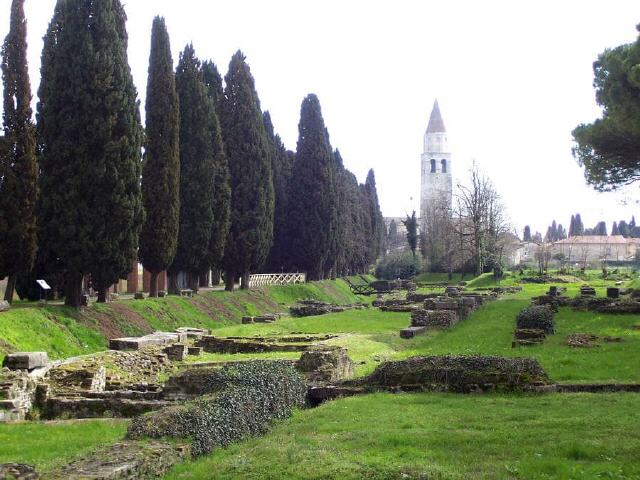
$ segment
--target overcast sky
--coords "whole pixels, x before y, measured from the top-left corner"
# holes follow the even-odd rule
[[[128,15],[129,58],[140,99],[144,103],[152,17],[159,14],[166,18],[176,62],[186,42],[192,42],[200,59],[213,59],[224,76],[232,54],[239,48],[245,53],[255,79],[263,110],[270,110],[275,127],[288,148],[295,150],[300,103],[309,92],[318,94],[333,146],[339,148],[347,166],[363,181],[369,167],[375,169],[383,214],[397,217],[418,208],[422,139],[433,102],[437,96],[450,139],[455,180],[465,180],[473,159],[493,181],[506,204],[511,221],[520,231],[526,223],[543,233],[554,218],[567,227],[571,213],[580,212],[587,228],[604,218],[609,223],[638,213],[638,186],[629,187],[623,194],[598,194],[585,184],[582,172],[571,155],[571,131],[578,123],[591,121],[601,113],[594,100],[592,64],[601,50],[637,39],[636,24],[640,23],[640,2],[636,0],[436,1],[391,1],[361,0],[288,1],[124,0]],[[53,12],[55,0],[25,0],[29,32],[29,58],[32,88],[37,93],[42,38]],[[0,0],[0,35],[3,39],[8,29],[10,0]]]

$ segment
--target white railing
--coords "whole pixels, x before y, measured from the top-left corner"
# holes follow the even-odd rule
[[[306,282],[306,273],[280,273],[278,274],[251,274],[249,280],[249,287],[255,287],[271,285],[286,285],[297,284]]]

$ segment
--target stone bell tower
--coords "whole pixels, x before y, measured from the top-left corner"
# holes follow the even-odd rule
[[[452,204],[452,189],[451,156],[448,146],[448,138],[437,100],[435,100],[424,139],[423,152],[421,156],[421,188],[420,213],[423,229],[428,209],[436,205],[441,207],[444,201],[450,212]]]

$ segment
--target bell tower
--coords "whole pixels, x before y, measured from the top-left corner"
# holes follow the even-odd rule
[[[436,99],[431,113],[427,129],[424,136],[423,152],[421,156],[421,189],[420,214],[423,226],[429,208],[435,206],[442,207],[445,201],[449,211],[452,205],[452,175],[451,154],[449,150],[447,132],[440,111],[437,99]]]

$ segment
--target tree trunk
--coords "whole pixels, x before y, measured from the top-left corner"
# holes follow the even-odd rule
[[[12,304],[13,300],[16,282],[16,275],[13,274],[8,276],[6,287],[4,298],[4,300],[8,302],[10,304]]]
[[[199,286],[202,287],[208,287],[209,285],[209,273],[207,272],[202,274],[199,277]]]
[[[158,296],[158,277],[159,273],[157,272],[150,272],[149,294],[150,299],[151,298],[157,298]]]
[[[107,290],[109,289],[99,286],[97,289],[98,293],[97,298],[97,302],[100,303],[107,303]]]
[[[225,290],[228,291],[234,291],[235,285],[235,274],[229,271],[225,271]]]
[[[244,272],[241,277],[241,290],[249,290],[249,279],[250,273],[248,272]]]
[[[177,283],[177,273],[168,274],[168,293],[174,295],[178,295],[179,293],[179,289]]]
[[[70,306],[78,309],[81,305],[82,284],[83,278],[81,274],[73,273],[67,273],[65,276],[65,305]]]
[[[189,288],[196,294],[199,290],[199,282],[200,278],[198,274],[189,272],[187,277],[188,279]]]
[[[221,273],[219,269],[213,269],[212,272],[212,285],[214,286],[218,286],[220,283],[221,277]]]

